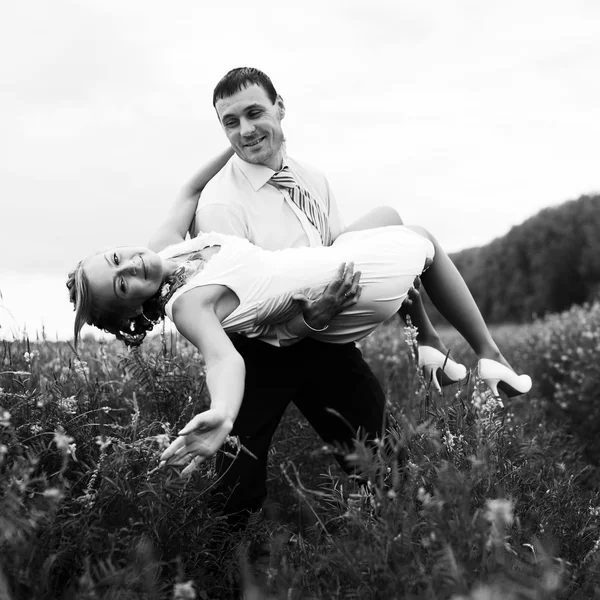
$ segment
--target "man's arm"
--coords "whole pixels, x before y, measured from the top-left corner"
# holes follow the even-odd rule
[[[336,275],[319,296],[311,299],[302,294],[294,295],[293,300],[301,307],[301,312],[285,323],[272,325],[261,332],[261,339],[275,345],[286,346],[294,343],[305,337],[312,337],[326,331],[332,319],[346,309],[355,305],[359,300],[362,288],[359,284],[361,271],[354,272],[352,263],[340,265]]]
[[[170,245],[178,243],[184,240],[192,222],[198,203],[199,196],[206,185],[224,166],[233,154],[233,150],[229,148],[213,159],[206,163],[184,188],[171,207],[164,222],[159,227],[150,239],[148,247],[157,252]]]

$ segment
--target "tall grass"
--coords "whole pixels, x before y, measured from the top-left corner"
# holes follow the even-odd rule
[[[0,599],[58,598],[256,598],[436,598],[585,598],[600,594],[600,497],[597,466],[600,305],[594,305],[543,319],[527,327],[502,327],[493,333],[510,361],[533,376],[536,385],[529,395],[502,403],[491,397],[474,377],[437,395],[418,374],[409,342],[415,335],[393,320],[361,343],[363,352],[387,391],[390,428],[373,449],[360,442],[351,457],[362,477],[347,477],[331,464],[329,453],[293,407],[286,414],[270,452],[270,499],[244,532],[232,533],[205,502],[216,479],[210,461],[186,480],[175,470],[158,471],[158,457],[175,430],[208,403],[201,357],[178,337],[157,336],[140,351],[130,352],[118,344],[86,340],[77,355],[68,344],[24,340],[1,344],[0,360]],[[453,335],[443,333],[455,356],[474,366],[474,357]]]

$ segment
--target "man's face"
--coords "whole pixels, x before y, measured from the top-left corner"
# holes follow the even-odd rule
[[[264,165],[276,170],[281,169],[283,136],[281,121],[285,113],[285,109],[282,98],[278,97],[273,105],[264,89],[258,85],[253,84],[239,91],[230,97],[219,99],[215,106],[219,119],[232,147],[237,155],[243,160],[250,163]]]

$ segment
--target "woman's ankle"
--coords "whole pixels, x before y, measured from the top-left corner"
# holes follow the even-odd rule
[[[510,364],[501,353],[498,348],[487,348],[479,352],[476,352],[478,359],[489,359],[497,362],[507,367],[512,370],[514,370]]]
[[[417,342],[418,346],[428,346],[433,348],[443,353],[443,354],[447,354],[448,350],[442,341],[437,335],[433,336],[429,335],[417,335]]]

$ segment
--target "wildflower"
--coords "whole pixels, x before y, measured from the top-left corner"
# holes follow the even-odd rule
[[[511,525],[513,521],[513,503],[511,500],[503,499],[497,499],[489,500],[486,500],[486,510],[485,514],[487,519],[491,522],[496,522],[505,525]]]
[[[67,398],[63,398],[61,401],[62,408],[66,413],[71,415],[76,413],[77,407],[77,401],[74,395]]]
[[[475,409],[483,416],[491,416],[498,410],[504,407],[502,400],[498,397],[494,397],[491,393],[482,393],[474,389],[472,396],[472,402]]]
[[[76,457],[76,443],[70,443],[67,448],[66,451],[66,453],[72,455],[75,460],[77,460]]]
[[[8,451],[8,447],[6,445],[2,444],[0,444],[0,465],[4,460],[4,458]]]
[[[170,442],[170,438],[169,434],[165,433],[161,434],[158,434],[152,438],[158,445],[161,450],[166,448],[169,446]]]
[[[10,412],[0,408],[0,427],[9,427],[11,424],[10,420],[11,416]]]
[[[426,506],[427,505],[431,502],[432,496],[427,492],[425,490],[422,486],[418,490],[417,494],[417,498],[422,504]]]
[[[75,371],[81,376],[85,378],[89,377],[89,368],[87,364],[87,362],[77,359],[74,362]]]
[[[596,507],[589,506],[589,514],[596,517],[600,516],[600,506]]]
[[[238,450],[240,450],[241,446],[241,444],[240,440],[238,436],[232,436],[228,435],[225,439],[225,444],[229,445]]]
[[[30,426],[30,429],[33,435],[36,435],[42,432],[43,431],[43,427],[39,424],[35,423]]]
[[[56,444],[58,448],[62,451],[67,454],[71,453],[71,444],[73,447],[76,445],[71,443],[75,442],[73,437],[67,435],[62,427],[58,427],[55,431],[53,440]]]
[[[104,438],[104,436],[96,436],[96,438],[95,443],[100,446],[100,451],[103,452],[109,447],[113,439],[110,437]]]
[[[173,600],[195,600],[197,597],[195,588],[193,580],[190,580],[184,583],[176,583],[174,587],[173,594]]]
[[[55,500],[57,501],[61,499],[62,499],[63,495],[62,491],[58,488],[49,488],[45,490],[44,489],[43,496],[51,500]]]
[[[446,446],[449,450],[454,448],[456,436],[454,435],[447,429],[445,434],[443,440]]]
[[[491,536],[489,543],[498,546],[503,545],[505,536],[505,529],[513,524],[513,501],[505,499],[497,499],[489,500],[486,500],[485,518],[491,523]]]
[[[23,357],[26,363],[29,364],[31,363],[34,358],[35,358],[36,354],[33,350],[32,352],[25,352],[23,355]]]

